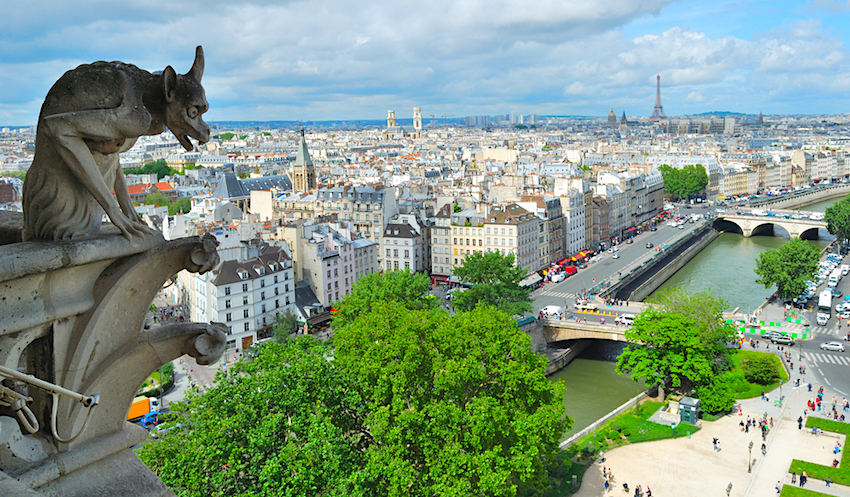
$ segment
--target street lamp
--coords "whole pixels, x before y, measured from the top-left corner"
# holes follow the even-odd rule
[[[754,443],[750,440],[748,448],[749,449],[748,466],[748,473],[751,473],[752,466],[752,462],[751,453]]]

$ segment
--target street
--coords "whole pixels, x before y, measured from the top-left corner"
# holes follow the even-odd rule
[[[606,251],[599,256],[600,260],[588,264],[587,268],[578,270],[578,272],[559,283],[546,283],[544,287],[533,292],[532,296],[535,312],[548,305],[564,306],[565,301],[572,303],[580,295],[584,294],[600,282],[612,277],[616,278],[619,273],[625,274],[645,261],[651,259],[656,252],[654,248],[673,243],[699,227],[706,221],[704,219],[694,223],[686,223],[684,229],[673,228],[665,223],[658,224],[657,231],[646,231],[634,237],[634,243],[630,244],[623,242],[618,245],[619,259],[613,259],[613,254]],[[696,213],[704,215],[710,213],[708,204],[698,204],[687,210],[684,206],[678,206],[674,214],[682,216]],[[646,243],[652,243],[655,247],[647,249]]]

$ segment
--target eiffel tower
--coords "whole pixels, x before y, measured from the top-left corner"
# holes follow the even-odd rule
[[[657,75],[657,81],[656,100],[652,116],[650,117],[650,121],[658,121],[662,119],[666,118],[661,100],[660,89],[660,75]]]

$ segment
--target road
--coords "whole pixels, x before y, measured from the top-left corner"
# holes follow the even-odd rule
[[[646,243],[651,243],[656,247],[672,243],[690,233],[701,225],[701,221],[697,223],[686,223],[684,229],[674,228],[663,223],[658,226],[658,231],[646,231],[635,237],[632,244],[622,243],[618,246],[620,258],[614,259],[612,253],[605,252],[598,261],[590,264],[560,283],[546,283],[543,288],[534,291],[532,295],[535,312],[548,305],[564,306],[565,301],[573,302],[577,296],[584,294],[598,283],[621,273],[626,274],[631,269],[651,258],[657,252],[646,248]],[[689,209],[679,206],[676,212],[680,215],[697,213],[705,215],[709,212],[708,205],[702,204]]]

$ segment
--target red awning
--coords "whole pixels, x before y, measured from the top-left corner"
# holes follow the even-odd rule
[[[628,231],[635,231],[636,228],[634,227],[630,227],[629,226]]]
[[[568,257],[557,262],[558,265],[562,265],[565,264],[571,260]]]

